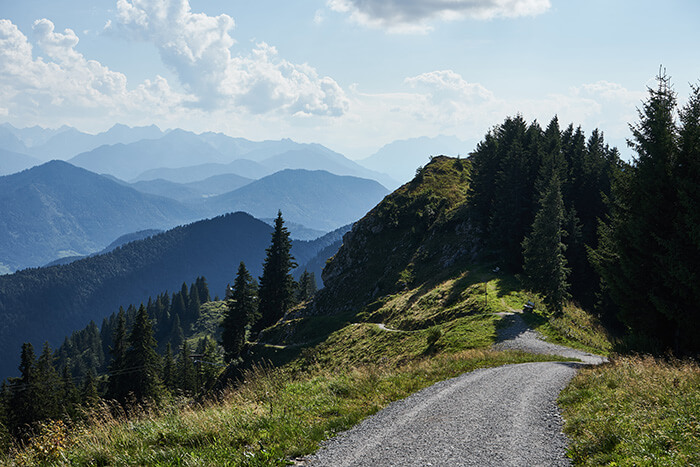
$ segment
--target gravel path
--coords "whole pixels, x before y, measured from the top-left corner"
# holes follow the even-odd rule
[[[599,364],[607,361],[607,358],[564,346],[545,342],[539,333],[528,328],[526,324],[519,313],[515,313],[503,318],[510,321],[510,325],[499,330],[498,343],[493,346],[499,350],[523,350],[531,353],[542,354],[557,355],[570,358],[576,358],[587,364]]]
[[[564,454],[567,442],[562,430],[562,421],[555,401],[559,393],[569,382],[581,364],[557,362],[519,364],[478,370],[436,384],[407,398],[394,403],[350,430],[328,441],[318,453],[299,462],[303,465],[316,466],[560,466],[571,464]],[[548,353],[580,358],[588,363],[600,363],[600,357],[541,341],[537,333],[530,331],[517,313],[511,319],[511,326],[500,333],[497,348],[526,350],[538,353]]]

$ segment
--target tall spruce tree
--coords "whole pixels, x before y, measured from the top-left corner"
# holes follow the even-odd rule
[[[666,284],[680,303],[683,311],[676,319],[683,322],[679,327],[678,346],[693,352],[700,350],[700,344],[697,337],[700,333],[700,86],[691,86],[692,92],[687,104],[680,110],[679,151],[674,167],[673,179],[677,194],[676,216],[674,222],[674,237],[666,243],[664,252],[666,271]]]
[[[160,359],[155,350],[157,344],[153,336],[152,326],[145,307],[141,305],[136,316],[132,330],[128,338],[128,348],[125,354],[125,360],[128,373],[126,380],[127,392],[131,394],[138,400],[150,399],[156,401],[161,398],[163,391],[160,375],[161,374]]]
[[[229,362],[239,357],[245,343],[246,328],[254,318],[256,314],[256,294],[252,278],[246,268],[245,264],[241,261],[239,265],[236,277],[230,293],[230,298],[226,301],[227,308],[221,325],[223,329],[222,331],[221,344],[224,349],[226,362]]]
[[[193,394],[196,390],[196,372],[192,358],[190,348],[188,342],[184,341],[182,345],[181,350],[178,356],[176,367],[177,371],[177,384],[179,388],[187,394]]]
[[[309,273],[306,269],[300,276],[299,282],[297,288],[297,301],[302,302],[306,301],[312,298],[316,292],[316,284],[315,275],[313,272]]]
[[[674,236],[674,212],[678,202],[672,176],[677,153],[678,134],[675,119],[676,94],[672,89],[668,76],[662,72],[657,78],[658,85],[656,89],[649,88],[649,97],[638,112],[640,122],[630,126],[633,138],[628,142],[638,155],[631,166],[619,175],[614,184],[614,203],[608,224],[600,227],[599,248],[592,254],[592,258],[605,282],[606,289],[619,308],[619,316],[625,324],[651,346],[655,340],[663,347],[672,347],[677,340],[683,310],[679,307],[672,288],[665,284],[665,246]]]
[[[293,301],[294,281],[290,271],[297,266],[291,253],[291,243],[289,231],[285,228],[281,212],[279,211],[275,223],[270,246],[266,250],[266,256],[263,266],[263,273],[260,278],[259,293],[259,309],[260,317],[254,326],[254,331],[259,331],[273,324],[284,316]]]
[[[23,343],[21,350],[20,363],[19,367],[20,373],[20,378],[9,378],[10,395],[10,402],[8,406],[8,414],[9,428],[14,436],[20,437],[28,434],[27,430],[31,424],[41,419],[41,408],[38,403],[37,397],[37,362],[33,347],[31,343]]]
[[[558,171],[553,171],[551,179],[540,200],[540,208],[535,217],[531,233],[523,242],[524,269],[530,288],[544,295],[545,301],[554,312],[561,312],[568,288],[567,278],[569,271],[566,266],[565,247],[562,238],[564,231],[563,227],[565,216]]]
[[[107,396],[112,399],[123,401],[127,394],[127,384],[126,382],[129,377],[126,364],[126,352],[128,344],[127,340],[126,317],[126,313],[122,307],[116,317],[116,326],[112,338],[112,345],[110,349],[112,360],[109,366],[109,380]]]

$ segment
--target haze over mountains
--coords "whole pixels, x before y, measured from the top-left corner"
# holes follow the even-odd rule
[[[473,146],[453,136],[446,136],[442,135],[433,138],[421,137],[395,141],[384,146],[372,155],[357,162],[370,169],[388,174],[398,182],[395,186],[385,185],[391,189],[395,188],[399,185],[409,181],[414,177],[417,168],[423,166],[429,162],[431,156],[445,155],[466,157]]]
[[[259,218],[274,218],[280,208],[293,230],[298,229],[303,233],[295,238],[309,238],[312,228],[319,235],[357,220],[383,198],[388,191],[376,181],[336,175],[323,171],[285,170],[256,181],[237,178],[182,185],[164,181],[140,182],[132,186],[94,173],[62,161],[52,161],[16,174],[0,177],[0,272],[7,273],[23,268],[41,266],[62,257],[84,256],[100,251],[120,236],[145,229],[168,229],[184,223],[237,211],[246,211]],[[245,185],[235,190],[220,192],[241,184]],[[151,190],[160,196],[143,192]],[[174,192],[180,196],[166,197]]]
[[[389,144],[360,164],[319,144],[298,143],[288,139],[256,142],[212,132],[197,134],[179,129],[164,131],[155,126],[133,127],[117,125],[102,133],[90,135],[69,127],[50,129],[35,127],[19,129],[6,123],[0,125],[0,176],[0,207],[0,274],[28,267],[36,267],[64,258],[74,258],[98,253],[118,237],[149,229],[161,230],[231,212],[242,211],[269,221],[281,210],[294,238],[310,239],[359,219],[388,193],[387,187],[396,187],[401,181],[410,179],[418,166],[428,161],[428,154],[457,152],[463,143],[454,137],[422,138]]]
[[[0,267],[5,274],[19,268],[39,266],[59,257],[89,254],[102,249],[121,235],[149,228],[164,229],[198,219],[197,212],[173,200],[142,193],[101,176],[61,161],[53,161],[16,174],[0,177]]]

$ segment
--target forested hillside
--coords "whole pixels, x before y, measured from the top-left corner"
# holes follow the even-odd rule
[[[63,336],[93,320],[98,321],[123,305],[140,303],[162,292],[179,290],[183,281],[192,282],[199,276],[205,276],[214,295],[223,296],[226,284],[233,280],[236,267],[241,260],[250,265],[251,271],[255,277],[262,272],[260,268],[272,230],[270,226],[244,213],[235,213],[181,227],[143,240],[127,244],[107,254],[91,257],[62,266],[24,270],[11,275],[0,276],[0,350],[13,355],[23,342],[32,342],[38,345],[46,340],[56,346]],[[329,242],[322,241],[318,244],[307,241],[295,243],[294,255],[302,265]],[[4,358],[0,364],[0,375],[15,374],[16,360]]]

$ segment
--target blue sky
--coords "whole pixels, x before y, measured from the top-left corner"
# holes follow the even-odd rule
[[[392,140],[421,136],[454,135],[466,141],[478,141],[489,128],[516,112],[545,123],[556,113],[562,123],[580,124],[587,133],[598,126],[610,141],[620,146],[628,135],[627,123],[636,119],[636,110],[662,64],[669,71],[682,104],[692,83],[700,83],[700,2],[693,0],[639,1],[609,0],[297,0],[293,2],[226,0],[0,0],[0,119],[19,127],[36,125],[55,127],[65,124],[90,132],[102,131],[117,123],[183,128],[194,131],[218,131],[255,140],[287,137],[304,142],[319,142],[352,158],[365,157]]]

